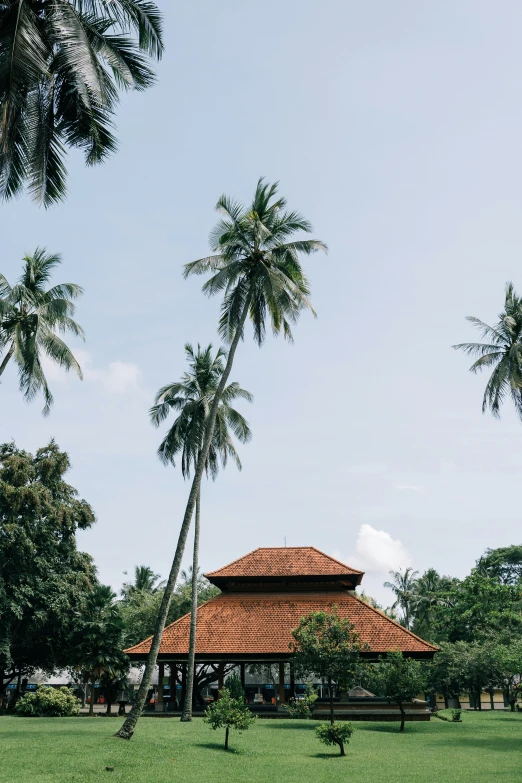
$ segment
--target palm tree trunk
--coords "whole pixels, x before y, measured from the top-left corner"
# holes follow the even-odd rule
[[[89,711],[89,715],[92,716],[94,715],[94,706],[95,690],[94,679],[91,683],[90,688],[90,696]]]
[[[144,706],[149,685],[151,681],[156,663],[167,616],[174,590],[178,577],[187,537],[195,507],[196,499],[200,488],[203,471],[206,463],[213,435],[220,401],[231,371],[237,347],[242,336],[252,297],[248,296],[244,304],[240,320],[229,351],[226,366],[215,394],[209,416],[203,443],[186,507],[173,562],[163,596],[150,649],[142,679],[135,703],[121,728],[115,735],[123,739],[130,739],[134,732],[136,724]]]
[[[0,365],[0,376],[2,375],[8,363],[14,352],[14,343],[12,343],[1,364]]]
[[[200,511],[201,491],[199,491],[196,500],[194,542],[192,572],[192,588],[191,611],[190,636],[188,660],[186,694],[181,721],[187,722],[192,720],[192,710],[193,688],[195,669],[195,658],[198,600],[198,565],[200,522]]]

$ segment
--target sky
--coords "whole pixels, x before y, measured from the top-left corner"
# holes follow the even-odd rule
[[[305,314],[296,328],[294,346],[269,336],[260,350],[247,332],[231,376],[256,397],[240,406],[254,433],[251,443],[241,447],[242,473],[231,466],[203,487],[200,565],[204,571],[217,568],[259,546],[312,545],[366,571],[363,588],[387,605],[393,597],[383,586],[389,570],[410,566],[463,577],[486,548],[520,543],[520,488],[522,424],[506,404],[500,422],[480,412],[486,377],[469,373],[469,359],[450,346],[476,338],[468,314],[493,323],[502,308],[506,281],[522,291],[522,198],[521,5],[513,0],[356,1],[266,0],[262,6],[237,0],[161,3],[165,16],[165,53],[154,89],[123,96],[117,118],[119,151],[102,166],[86,169],[79,154],[69,154],[68,200],[46,211],[24,196],[0,208],[0,269],[12,283],[20,273],[22,256],[41,246],[64,257],[55,282],[73,281],[85,287],[76,315],[86,332],[86,343],[70,340],[84,369],[84,381],[48,370],[56,405],[47,419],[41,416],[42,400],[26,405],[17,390],[15,367],[7,368],[1,383],[0,439],[33,451],[54,437],[73,462],[68,479],[95,508],[97,525],[78,536],[79,546],[94,556],[101,580],[117,589],[136,564],[148,564],[164,577],[169,570],[189,488],[177,469],[163,467],[155,453],[164,431],[150,425],[147,413],[157,388],[180,377],[185,368],[184,343],[220,345],[216,330],[220,300],[204,298],[201,278],[182,280],[182,264],[207,254],[216,200],[224,192],[248,203],[260,175],[280,183],[280,192],[314,224],[314,236],[328,243],[330,253],[305,258],[317,319]]]

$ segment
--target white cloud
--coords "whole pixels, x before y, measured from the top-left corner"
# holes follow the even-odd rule
[[[386,531],[377,529],[368,524],[361,524],[356,544],[356,555],[349,560],[350,564],[365,571],[374,571],[387,573],[391,570],[403,569],[412,565],[412,560],[407,550],[400,540],[394,538]]]
[[[419,493],[423,493],[425,491],[424,488],[417,485],[411,484],[398,484],[394,486],[394,490],[401,491],[411,491]]]
[[[85,382],[94,382],[99,384],[111,394],[128,394],[139,390],[142,374],[139,366],[131,362],[116,361],[110,362],[106,368],[97,368],[92,366],[92,358],[89,353],[81,349],[75,349],[74,354],[82,370]],[[66,373],[47,357],[43,357],[42,363],[49,382],[65,381],[71,374]]]

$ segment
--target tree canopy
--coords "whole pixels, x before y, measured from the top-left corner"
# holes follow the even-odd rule
[[[88,529],[95,521],[94,509],[63,479],[70,466],[68,455],[52,441],[33,455],[9,443],[0,446],[0,672],[2,676],[1,689],[19,674],[29,673],[36,668],[47,670],[67,666],[71,659],[71,633],[75,615],[80,612],[86,595],[97,580],[91,556],[77,550],[75,531]]]

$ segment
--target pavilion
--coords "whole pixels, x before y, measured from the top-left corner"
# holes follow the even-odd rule
[[[292,658],[289,646],[292,640],[291,631],[299,624],[300,618],[312,612],[336,610],[340,617],[350,620],[367,649],[360,655],[373,659],[393,649],[400,649],[405,656],[420,659],[431,659],[437,649],[358,597],[354,592],[365,574],[312,547],[286,547],[282,548],[259,548],[216,571],[205,574],[206,578],[223,592],[199,607],[196,642],[196,664],[213,664],[219,689],[223,687],[225,671],[233,664],[240,667],[241,679],[245,684],[245,664],[279,664],[278,701],[283,702],[295,692]],[[165,663],[169,666],[172,683],[177,681],[177,672],[180,665],[184,692],[190,628],[190,613],[165,628],[158,657],[159,673],[158,707],[162,710]],[[125,651],[133,661],[144,661],[150,649],[151,637]],[[290,688],[285,691],[285,664],[290,664]]]

